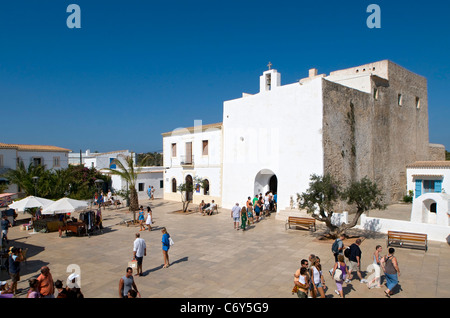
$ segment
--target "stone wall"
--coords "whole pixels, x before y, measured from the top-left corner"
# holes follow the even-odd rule
[[[388,69],[388,79],[384,79],[375,75],[371,76],[372,84],[372,93],[367,93],[325,80],[323,86],[323,104],[324,110],[323,125],[324,172],[333,174],[346,186],[353,180],[358,180],[366,176],[375,181],[383,191],[385,195],[385,203],[389,204],[400,201],[406,192],[406,164],[427,159],[429,155],[428,142],[428,117],[427,86],[426,79],[411,72],[391,62],[386,61]],[[397,104],[401,93],[401,105]],[[418,98],[420,102],[418,108],[416,104]],[[373,93],[377,88],[377,94]]]
[[[445,146],[440,144],[429,144],[429,160],[432,161],[445,161],[446,159],[446,155],[445,150],[446,152]]]

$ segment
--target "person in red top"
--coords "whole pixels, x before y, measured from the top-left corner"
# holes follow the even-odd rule
[[[54,298],[54,284],[52,276],[50,272],[50,270],[47,266],[43,266],[41,269],[41,275],[36,279],[39,281],[38,288],[39,292],[43,298]]]

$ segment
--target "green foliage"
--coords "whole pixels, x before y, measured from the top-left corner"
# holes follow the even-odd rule
[[[163,156],[161,153],[155,152],[149,152],[147,153],[137,154],[137,166],[162,166],[163,164]]]
[[[334,206],[338,201],[340,197],[340,185],[339,181],[332,176],[328,174],[324,176],[320,176],[313,174],[310,179],[309,187],[306,192],[301,194],[297,194],[297,200],[301,209],[306,209],[310,213],[315,213],[318,209],[321,216],[325,216],[324,212],[331,212]]]
[[[347,201],[348,204],[352,205],[356,205],[357,213],[363,213],[369,210],[376,209],[384,210],[387,206],[382,203],[382,191],[378,188],[377,183],[372,182],[369,178],[365,177],[359,181],[352,182],[348,188],[341,194],[342,198]]]
[[[376,183],[372,182],[369,178],[365,177],[359,181],[352,182],[347,188],[342,189],[339,181],[329,174],[324,176],[312,175],[310,181],[309,187],[306,192],[297,195],[297,201],[300,209],[305,209],[316,219],[325,223],[329,229],[331,235],[335,237],[344,232],[348,229],[355,226],[362,213],[372,209],[384,209],[387,207],[382,202],[383,195]],[[333,225],[331,221],[335,205],[341,200],[348,204],[356,207],[356,212],[353,219],[350,223],[337,226]]]
[[[133,218],[136,222],[135,213],[137,211],[139,211],[139,205],[138,196],[136,188],[136,184],[138,175],[141,169],[135,166],[132,155],[125,158],[125,164],[120,160],[113,160],[117,167],[117,169],[107,169],[111,174],[118,175],[124,180],[128,182],[129,197],[130,203],[129,210],[133,212]]]
[[[408,203],[412,203],[413,201],[414,191],[410,190],[409,191],[408,195],[405,195],[403,198],[403,202]]]
[[[445,152],[446,160],[450,160],[450,152],[449,152],[446,150]]]
[[[26,195],[34,195],[45,198],[52,199],[59,199],[66,196],[75,199],[89,199],[93,197],[96,190],[95,179],[103,179],[106,183],[110,182],[110,178],[103,175],[94,168],[90,169],[82,166],[70,166],[66,169],[54,170],[46,170],[44,165],[34,165],[32,162],[26,169],[22,161],[16,170],[9,170],[4,176],[13,184],[17,184]],[[33,177],[39,177],[35,183]]]

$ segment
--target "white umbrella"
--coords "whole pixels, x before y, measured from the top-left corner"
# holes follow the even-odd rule
[[[20,211],[23,211],[28,208],[33,208],[40,207],[44,208],[54,203],[55,201],[39,197],[31,196],[29,196],[25,198],[18,201],[16,201],[9,205],[10,208]]]
[[[62,198],[50,205],[43,209],[42,214],[47,214],[45,215],[51,214],[66,213],[70,213],[83,210],[87,208],[88,207],[88,203],[86,201],[78,200],[67,198]]]

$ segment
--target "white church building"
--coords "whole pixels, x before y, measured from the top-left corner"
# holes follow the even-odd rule
[[[164,199],[180,201],[176,188],[180,183],[193,182],[196,176],[209,181],[206,189],[194,185],[194,192],[186,195],[195,203],[216,201],[220,207],[231,208],[237,201],[242,206],[249,197],[270,190],[277,193],[279,210],[288,209],[291,205],[291,197],[295,201],[298,193],[304,192],[308,188],[311,174],[321,175],[331,173],[345,183],[367,176],[375,181],[384,189],[387,203],[400,200],[406,193],[406,164],[429,159],[427,86],[426,79],[386,60],[333,72],[328,75],[318,73],[316,69],[310,69],[308,77],[292,84],[282,85],[280,72],[270,68],[259,77],[260,89],[256,94],[243,93],[242,97],[223,102],[223,122],[204,126],[200,120],[195,122],[193,127],[176,129],[162,134],[164,158]]]

